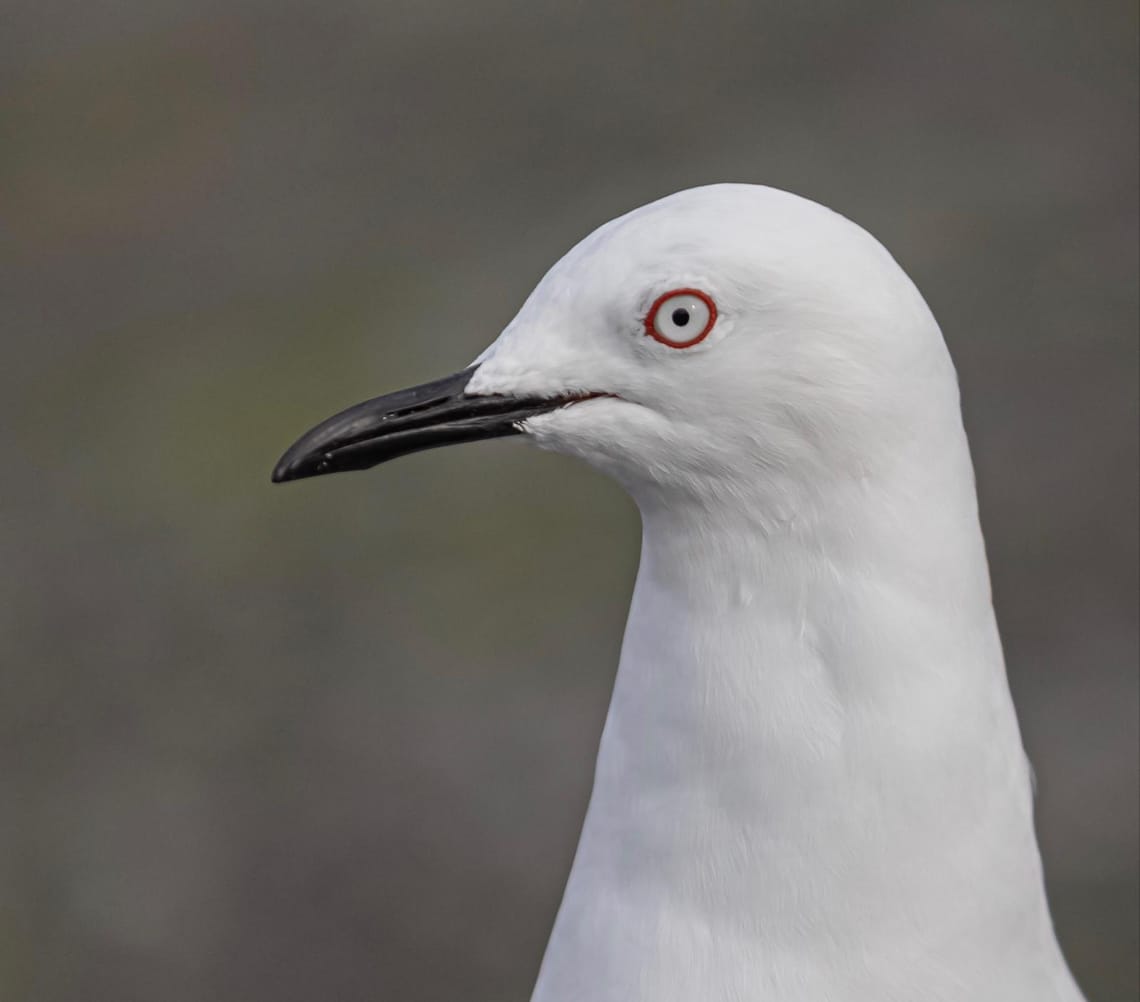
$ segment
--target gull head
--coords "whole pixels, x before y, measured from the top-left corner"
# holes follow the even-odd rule
[[[305,435],[285,454],[274,473],[275,481],[368,467],[406,453],[445,444],[522,433],[543,447],[582,458],[620,480],[637,498],[732,495],[759,484],[776,487],[790,504],[803,487],[835,476],[864,476],[932,439],[940,424],[957,424],[957,383],[937,325],[915,286],[883,247],[859,226],[814,202],[769,187],[723,183],[682,191],[613,219],[585,238],[550,269],[508,326],[469,369],[435,382],[376,398],[334,416]]]

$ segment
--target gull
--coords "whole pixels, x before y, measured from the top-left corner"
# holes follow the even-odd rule
[[[637,503],[642,519],[641,558],[583,830],[532,998],[534,1002],[1071,1002],[1082,998],[1058,947],[1048,907],[1032,814],[1032,784],[1005,672],[955,371],[936,321],[917,288],[881,244],[855,223],[807,199],[757,184],[719,184],[678,192],[602,225],[554,264],[507,327],[473,365],[449,377],[367,401],[318,424],[287,451],[273,473],[275,482],[364,468],[425,448],[515,434],[587,462],[617,480]]]

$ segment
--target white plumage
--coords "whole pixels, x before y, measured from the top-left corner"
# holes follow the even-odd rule
[[[882,246],[856,225],[812,202],[762,186],[716,185],[667,197],[602,226],[555,265],[497,341],[465,372],[357,405],[315,427],[282,456],[273,479],[288,480],[369,466],[422,448],[522,432],[544,447],[580,457],[616,478],[637,501],[643,520],[642,556],[588,811],[575,861],[535,989],[534,1002],[1075,1002],[1081,998],[1054,939],[1033,827],[1031,784],[1005,674],[954,370],[937,325],[919,292]]]
[[[1046,1002],[1081,998],[1054,939],[1033,827],[1030,779],[1005,675],[954,371],[938,327],[916,287],[881,245],[850,221],[812,202],[765,187],[717,184],[664,198],[599,228],[557,263],[480,362],[467,393],[512,395],[605,394],[529,419],[522,427],[540,446],[581,457],[616,478],[636,500],[644,520],[642,557],[587,818],[533,1002],[916,1002]],[[716,302],[717,321],[705,341],[681,351],[644,335],[644,313],[671,288],[700,288]]]

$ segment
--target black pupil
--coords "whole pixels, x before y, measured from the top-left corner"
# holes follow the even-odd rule
[[[674,324],[679,327],[684,327],[689,323],[690,317],[689,311],[685,308],[678,307],[672,311],[671,317]]]

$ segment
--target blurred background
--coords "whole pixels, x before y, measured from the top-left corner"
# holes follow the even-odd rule
[[[0,999],[13,1002],[362,999],[505,1000],[528,997],[579,832],[637,558],[637,513],[617,488],[579,464],[508,441],[424,454],[372,473],[271,488],[267,474],[283,448],[317,419],[360,399],[462,368],[501,330],[548,265],[601,221],[667,192],[712,180],[765,181],[829,204],[876,233],[914,277],[938,316],[959,367],[1014,695],[1037,776],[1040,833],[1059,935],[1078,978],[1096,1002],[1137,998],[1137,9],[1133,0],[702,4],[208,0],[6,3],[0,42],[0,283],[2,293],[0,599]]]

